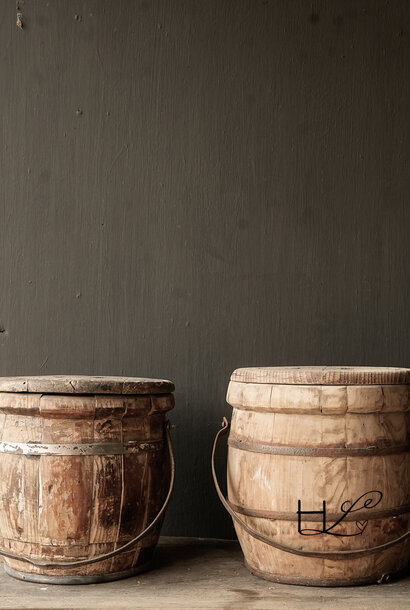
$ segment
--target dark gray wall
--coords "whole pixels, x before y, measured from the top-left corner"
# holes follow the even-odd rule
[[[209,473],[209,448],[222,416],[231,412],[223,399],[231,370],[242,365],[331,364],[410,365],[409,188],[410,2],[271,0],[164,0],[143,2],[111,0],[28,0],[20,2],[23,30],[16,27],[15,0],[0,0],[0,108],[1,112],[0,205],[0,375],[63,373],[163,376],[175,381],[177,405],[171,419],[180,426],[174,433],[179,478],[165,527],[168,534],[230,537],[233,530],[215,496]]]

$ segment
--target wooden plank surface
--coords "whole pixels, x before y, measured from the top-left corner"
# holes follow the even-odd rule
[[[236,369],[231,376],[232,381],[248,383],[263,383],[304,385],[308,384],[323,385],[354,385],[403,384],[410,383],[410,369],[393,367],[331,366],[294,366],[288,367],[266,366],[264,367],[252,367]]]
[[[174,385],[171,381],[160,379],[140,378],[136,377],[69,375],[43,375],[45,376],[11,377],[0,377],[0,391],[5,392],[19,392],[65,394],[116,394],[123,395],[160,393],[168,393],[174,391]]]
[[[0,608],[6,610],[14,609],[29,610],[56,610],[73,608],[77,610],[110,609],[122,610],[139,608],[204,609],[208,608],[239,609],[312,609],[332,607],[339,610],[348,609],[397,610],[410,608],[410,575],[394,583],[361,587],[339,588],[322,588],[281,585],[262,580],[250,574],[244,566],[240,549],[236,542],[187,538],[162,538],[156,557],[155,568],[149,572],[127,579],[110,583],[81,586],[57,586],[20,582],[0,572]]]

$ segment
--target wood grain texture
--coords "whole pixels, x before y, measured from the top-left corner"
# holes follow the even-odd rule
[[[173,415],[178,472],[175,493],[165,524],[168,534],[225,537],[235,535],[213,489],[207,457],[222,416],[231,414],[223,399],[231,371],[242,366],[309,364],[410,366],[410,290],[408,253],[410,126],[410,43],[407,0],[318,0],[313,4],[304,0],[132,0],[27,0],[22,8],[24,30],[17,28],[15,1],[0,0],[0,74],[0,376],[70,373],[168,378],[176,383],[178,408]]]
[[[19,377],[0,377],[0,392],[22,392],[52,394],[105,394],[136,395],[140,394],[167,393],[173,392],[175,388],[174,384],[167,380],[136,378],[93,376],[47,375],[43,376]]]
[[[410,411],[410,386],[405,384],[393,385],[337,386],[293,385],[261,383],[249,383],[230,381],[227,392],[227,402],[232,406],[238,409],[245,410],[290,413],[305,413],[331,415],[350,413],[364,413]]]
[[[290,547],[312,551],[329,551],[371,548],[399,537],[410,529],[410,431],[408,413],[410,407],[409,386],[387,386],[395,389],[394,399],[376,401],[375,396],[384,397],[382,387],[372,386],[326,386],[326,399],[329,409],[320,409],[323,386],[270,385],[273,392],[270,403],[258,409],[257,400],[264,397],[260,384],[231,382],[234,409],[229,440],[228,465],[228,497],[245,522],[259,533]],[[257,575],[278,582],[332,586],[376,582],[384,575],[404,571],[410,560],[410,538],[390,548],[361,557],[343,559],[300,557],[269,546],[248,534],[240,524],[234,524],[249,569]],[[326,528],[340,521],[331,534],[302,535],[299,530],[297,509],[300,499],[302,511],[321,511],[326,501]],[[304,529],[320,531],[324,528],[318,516],[304,515],[301,522]],[[236,386],[251,385],[252,393],[237,392]],[[345,517],[349,507],[356,510]],[[371,455],[365,455],[366,448],[371,450]],[[359,505],[353,503],[364,497]],[[240,405],[242,396],[246,406]],[[397,391],[402,391],[398,401]],[[306,380],[303,370],[299,373]]]
[[[75,450],[86,443],[104,443],[105,455],[50,455],[45,451],[40,455],[24,455],[17,453],[0,453],[0,539],[2,549],[36,559],[55,561],[84,559],[107,553],[129,541],[142,531],[158,513],[168,489],[170,472],[164,433],[165,412],[173,407],[172,395],[162,395],[159,401],[148,395],[106,396],[12,394],[3,391],[0,402],[2,442],[49,443],[71,443]],[[3,559],[7,565],[21,573],[51,576],[92,576],[122,571],[148,563],[152,558],[162,523],[159,523],[135,548],[102,562],[74,568],[50,568],[38,567],[9,558]],[[111,443],[133,441],[156,441],[156,448],[152,451],[145,442],[141,452],[115,456],[108,451]]]
[[[293,367],[252,367],[236,369],[231,376],[231,381],[247,383],[258,383],[304,385],[334,385],[338,386],[351,385],[410,384],[410,369],[387,367],[338,367],[318,366],[314,367],[300,366]]]

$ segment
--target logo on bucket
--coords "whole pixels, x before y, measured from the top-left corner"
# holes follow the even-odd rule
[[[354,502],[347,500],[343,502],[341,506],[342,516],[336,520],[333,524],[327,526],[326,511],[326,501],[323,499],[323,509],[320,511],[301,511],[301,500],[298,500],[298,531],[301,535],[312,536],[310,535],[327,534],[342,537],[349,537],[363,534],[368,524],[368,520],[362,520],[356,521],[356,526],[358,531],[350,534],[340,533],[333,531],[337,526],[345,520],[348,515],[360,510],[373,508],[379,504],[383,497],[383,492],[376,490],[372,490],[363,494]],[[322,515],[322,529],[318,529],[302,528],[302,515]]]

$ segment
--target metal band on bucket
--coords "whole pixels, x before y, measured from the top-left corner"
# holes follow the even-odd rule
[[[388,508],[379,510],[375,509],[371,511],[359,511],[352,513],[327,513],[327,519],[330,521],[337,521],[342,519],[346,521],[374,520],[400,516],[410,513],[410,504]],[[242,515],[269,520],[288,521],[298,521],[298,516],[297,512],[270,511],[252,508],[227,501],[234,511]],[[320,522],[322,518],[321,514],[312,513],[306,520],[310,522]]]
[[[397,454],[410,451],[410,443],[380,447],[375,446],[359,447],[311,447],[299,446],[273,445],[250,442],[235,438],[230,437],[228,441],[228,445],[233,448],[249,452],[270,454],[275,455],[298,456],[325,457],[356,457],[377,456],[393,454]]]
[[[164,444],[163,439],[158,440],[119,442],[93,443],[54,443],[56,444],[31,442],[25,443],[4,441],[0,443],[0,453],[23,455],[31,456],[52,455],[68,456],[77,455],[83,456],[90,455],[118,455],[145,452],[150,452],[162,450]]]

